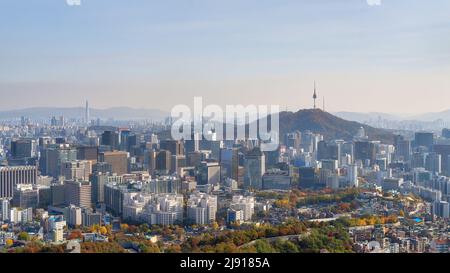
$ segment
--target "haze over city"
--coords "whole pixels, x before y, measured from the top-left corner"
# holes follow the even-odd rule
[[[1,1],[0,6],[0,97],[0,110],[7,110],[41,106],[73,107],[82,105],[87,98],[93,107],[129,106],[139,108],[156,108],[167,111],[178,103],[191,104],[194,96],[203,96],[206,103],[225,104],[277,104],[290,110],[310,108],[313,82],[317,81],[319,106],[325,95],[327,111],[340,111],[410,113],[433,112],[447,110],[450,97],[450,20],[448,13],[450,2],[445,0],[427,1],[410,0],[382,1],[381,5],[371,6],[364,0],[334,1],[254,1],[127,1],[83,0],[80,6],[69,6],[63,1],[40,0],[36,1]]]

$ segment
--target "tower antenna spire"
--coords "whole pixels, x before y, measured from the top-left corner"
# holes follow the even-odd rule
[[[323,96],[323,109],[322,109],[325,113],[325,96]]]
[[[314,104],[314,109],[316,109],[317,92],[316,89],[316,81],[314,81],[314,92],[313,96]]]

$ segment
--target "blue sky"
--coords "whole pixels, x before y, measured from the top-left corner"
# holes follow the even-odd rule
[[[449,108],[450,88],[450,0],[384,0],[380,6],[369,6],[365,0],[203,0],[168,0],[163,1],[141,0],[81,0],[81,6],[68,6],[64,0],[0,0],[0,97],[0,110],[37,106],[80,106],[87,98],[93,107],[126,106],[167,109],[178,103],[191,104],[194,96],[203,96],[206,103],[225,104],[278,104],[291,110],[310,107],[313,81],[317,79],[320,97],[326,96],[327,110],[405,112],[439,111]]]

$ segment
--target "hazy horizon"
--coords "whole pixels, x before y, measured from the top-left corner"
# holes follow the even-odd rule
[[[313,84],[316,80],[319,99],[317,104],[322,108],[322,97],[326,98],[326,110],[330,112],[370,112],[418,114],[448,110],[450,97],[450,2],[446,0],[427,1],[411,0],[382,1],[380,6],[369,6],[366,0],[335,0],[305,1],[299,0],[265,1],[193,1],[171,0],[162,2],[150,1],[131,1],[81,0],[81,6],[68,6],[64,0],[5,0],[0,3],[0,60],[0,111],[38,107],[82,107],[87,98],[93,108],[126,107],[167,110],[178,104],[192,105],[194,96],[202,96],[206,104],[274,104],[292,111],[312,107]]]

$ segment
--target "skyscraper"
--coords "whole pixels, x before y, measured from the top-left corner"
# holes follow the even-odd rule
[[[249,152],[245,157],[245,171],[244,184],[246,188],[262,189],[262,178],[265,172],[266,172],[265,167],[266,164],[265,159],[265,155],[259,149],[255,148],[255,149]]]
[[[90,117],[89,104],[88,100],[86,100],[85,115],[85,121],[86,125],[88,125],[90,121]]]

